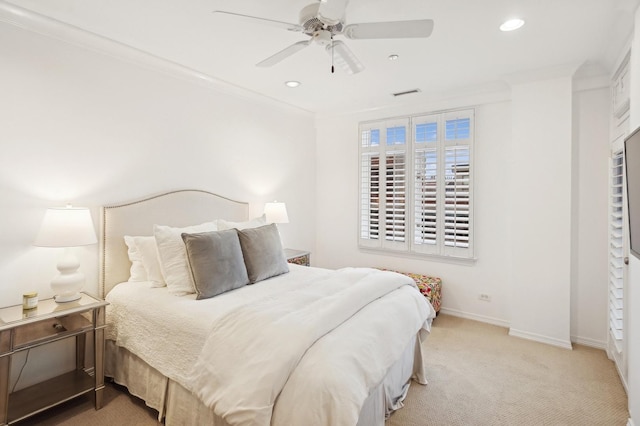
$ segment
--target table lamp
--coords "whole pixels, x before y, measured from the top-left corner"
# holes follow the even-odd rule
[[[69,302],[81,298],[80,291],[84,285],[85,275],[79,270],[80,262],[70,247],[89,245],[97,243],[95,231],[89,209],[69,206],[65,208],[49,208],[46,212],[39,232],[34,243],[35,246],[44,247],[65,248],[64,254],[58,262],[57,267],[59,273],[51,282],[51,287],[54,292],[56,302]]]
[[[266,203],[264,210],[265,218],[267,223],[289,223],[289,221],[285,203],[275,201],[270,203]]]

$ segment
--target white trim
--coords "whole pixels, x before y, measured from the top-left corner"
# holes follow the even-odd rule
[[[585,338],[577,336],[571,336],[571,342],[577,344],[594,348],[604,350],[606,351],[608,346],[606,341],[597,340],[589,338]]]
[[[568,77],[573,77],[582,64],[580,63],[570,63],[568,64],[560,65],[551,67],[520,72],[512,73],[504,76],[505,81],[510,85],[528,83],[536,81],[549,80]]]
[[[355,116],[357,121],[375,121],[390,115],[395,116],[409,116],[414,115],[416,111],[429,111],[436,112],[460,109],[463,105],[465,110],[480,105],[484,105],[507,102],[511,102],[511,90],[504,82],[495,82],[484,86],[470,87],[443,92],[422,92],[413,96],[411,101],[403,101],[401,105],[396,101],[389,103],[380,102],[373,107],[351,110],[319,111],[316,116],[320,119],[339,117],[351,117]]]
[[[163,73],[184,80],[201,85],[220,92],[233,95],[306,114],[313,114],[312,112],[236,85],[191,68],[186,67],[180,64],[83,29],[0,0],[0,22],[4,22],[29,31],[76,46],[134,64],[150,70]]]
[[[609,89],[611,85],[611,79],[606,75],[597,75],[599,76],[574,77],[573,81],[573,85],[572,89],[574,93],[579,92],[601,89]]]
[[[624,389],[627,394],[627,396],[629,392],[627,380],[625,376],[623,375],[619,365],[615,358],[608,357],[613,361],[613,362]],[[609,355],[609,351],[607,351],[607,355]]]
[[[440,312],[444,314],[462,318],[468,319],[502,327],[505,328],[509,328],[510,323],[508,321],[486,316],[465,312],[458,310],[449,308],[441,307]]]
[[[632,418],[629,418],[627,424],[627,426],[633,426],[635,425],[634,422]]]
[[[508,321],[487,316],[470,313],[445,307],[441,307],[440,312],[447,315],[468,319],[502,327],[510,329],[508,335],[515,337],[522,338],[571,350],[572,346],[571,342],[522,331],[510,328],[510,322]],[[607,342],[586,338],[571,336],[572,341],[578,344],[607,351]],[[623,385],[626,391],[626,384],[623,380]]]
[[[566,340],[553,338],[537,334],[511,328],[509,329],[509,335],[512,336],[543,343],[562,348],[572,350],[572,345],[570,341]]]

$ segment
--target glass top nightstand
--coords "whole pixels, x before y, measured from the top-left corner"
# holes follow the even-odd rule
[[[284,249],[285,255],[288,263],[296,264],[304,266],[310,266],[310,252],[308,251],[292,249]]]
[[[0,425],[10,424],[81,395],[93,392],[96,410],[101,408],[104,388],[104,344],[105,308],[108,303],[83,293],[80,299],[70,302],[58,303],[51,299],[40,300],[35,309],[24,310],[21,304],[0,309]],[[23,351],[72,337],[75,338],[76,369],[14,392],[9,387],[11,357]],[[88,339],[93,342],[93,358],[89,363],[85,363],[85,351]]]

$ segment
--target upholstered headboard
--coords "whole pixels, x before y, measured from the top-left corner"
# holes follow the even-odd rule
[[[235,201],[203,190],[177,190],[121,204],[101,207],[100,260],[100,276],[99,291],[102,298],[116,285],[129,279],[130,264],[124,239],[124,235],[141,236],[153,236],[153,224],[181,227],[207,222],[217,219],[224,219],[232,221],[243,221],[248,219],[249,211],[248,203]]]

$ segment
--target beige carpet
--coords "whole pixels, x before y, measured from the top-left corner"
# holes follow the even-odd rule
[[[624,426],[628,419],[627,398],[613,363],[607,357],[604,351],[578,345],[571,351],[509,336],[507,329],[441,314],[435,321],[431,336],[425,342],[429,385],[423,386],[413,384],[403,408],[392,415],[386,426],[463,425],[529,425]]]
[[[507,336],[507,329],[440,314],[435,321],[432,334],[425,344],[429,386],[412,384],[404,408],[394,413],[385,426],[472,425],[572,425],[625,426],[628,416],[626,395],[612,363],[603,351],[577,345],[571,351]],[[105,407],[99,411],[93,410],[90,400],[80,398],[48,411],[21,423],[27,425],[109,426],[114,425],[158,425],[155,412],[117,385],[109,384],[105,394]]]

